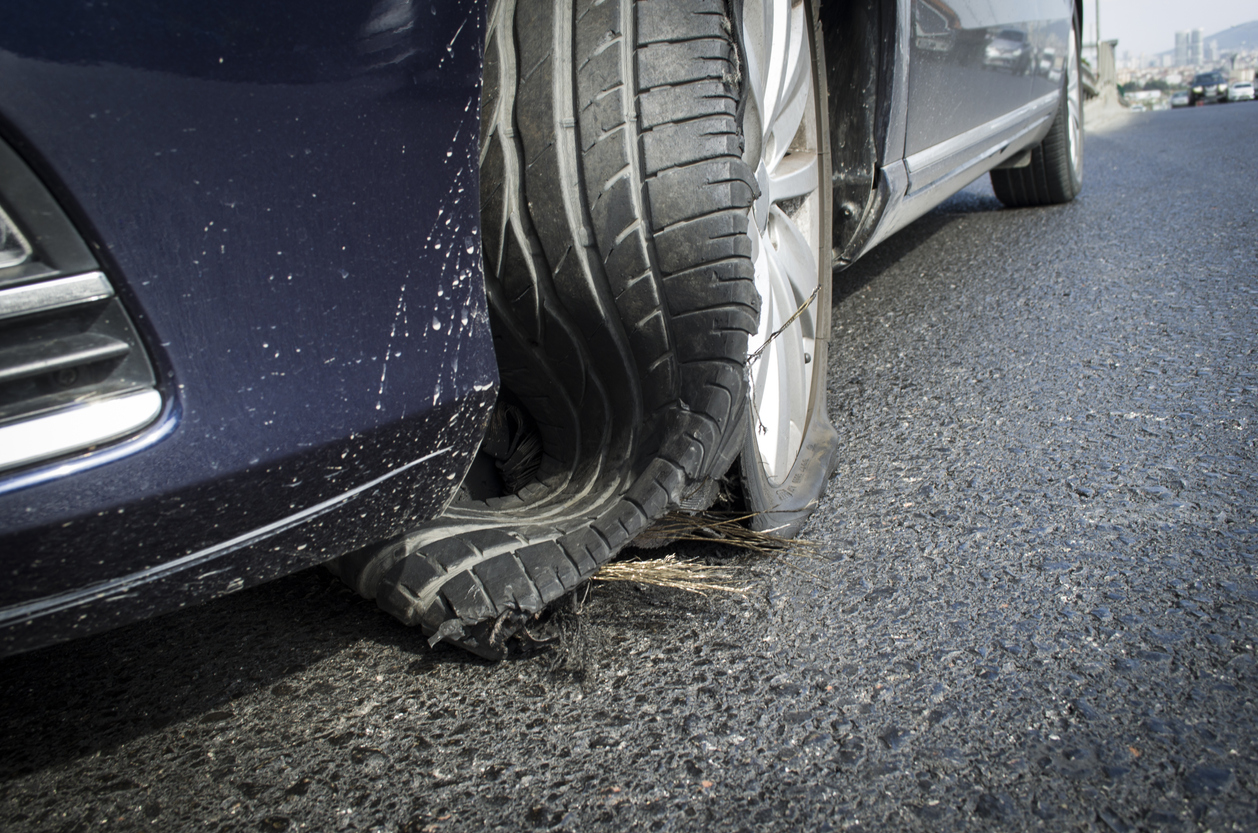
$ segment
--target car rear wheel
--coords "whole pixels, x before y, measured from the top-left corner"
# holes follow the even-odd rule
[[[1029,164],[1022,167],[991,170],[990,177],[994,193],[1003,204],[1010,207],[1038,206],[1070,202],[1079,194],[1082,184],[1083,117],[1078,48],[1078,23],[1073,30],[1063,71],[1063,92],[1054,121],[1047,136],[1032,150]]]
[[[504,656],[508,639],[542,609],[589,578],[625,544],[670,509],[709,491],[741,451],[746,433],[746,356],[761,307],[747,222],[758,182],[743,156],[739,46],[723,0],[642,3],[635,0],[499,0],[489,14],[484,67],[480,192],[486,282],[503,392],[476,465],[455,502],[434,522],[396,541],[346,556],[332,566],[335,573],[404,622],[421,625],[433,644],[445,640],[491,658]]]

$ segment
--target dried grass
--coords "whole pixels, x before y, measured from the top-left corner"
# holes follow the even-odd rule
[[[675,555],[670,554],[662,558],[642,560],[612,562],[604,566],[593,578],[597,581],[625,581],[675,589],[706,596],[708,592],[720,592],[744,595],[751,590],[751,585],[742,583],[742,572],[737,567],[710,565],[692,560],[681,560]]]
[[[799,554],[815,555],[818,547],[808,540],[779,537],[771,532],[754,531],[745,525],[753,514],[716,512],[695,513],[679,512],[670,513],[650,527],[633,545],[650,547],[679,541],[717,543],[768,556],[791,550]]]
[[[771,533],[755,531],[745,525],[751,516],[746,514],[711,512],[679,512],[669,514],[653,525],[635,544],[638,549],[651,548],[678,542],[704,542],[733,547],[759,556],[772,557],[791,551],[797,554],[816,555],[816,545],[806,540],[782,538]],[[753,588],[746,565],[715,565],[695,559],[681,559],[674,553],[661,558],[615,561],[604,566],[593,578],[597,581],[624,581],[675,589],[706,596],[710,592],[745,595]]]

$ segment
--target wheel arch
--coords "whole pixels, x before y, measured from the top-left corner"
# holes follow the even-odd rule
[[[833,242],[840,263],[859,251],[875,225],[878,212],[878,170],[896,152],[888,143],[894,138],[893,85],[896,81],[899,19],[908,11],[907,3],[896,0],[873,0],[863,3],[822,2],[818,14],[822,26],[827,76],[830,144],[833,182]]]

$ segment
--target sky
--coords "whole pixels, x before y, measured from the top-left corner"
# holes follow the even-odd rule
[[[1200,28],[1207,37],[1232,26],[1258,19],[1258,3],[1253,0],[1100,0],[1101,37],[1106,40],[1118,38],[1117,54],[1130,52],[1133,57],[1143,52],[1150,55],[1174,48],[1175,31]],[[1094,42],[1097,0],[1083,0],[1085,24],[1084,42]]]

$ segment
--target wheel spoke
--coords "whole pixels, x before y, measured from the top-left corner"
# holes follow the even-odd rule
[[[776,248],[768,246],[770,259],[774,261],[793,302],[791,313],[810,298],[818,284],[818,268],[812,247],[793,221],[775,206],[770,216],[770,233],[776,238],[777,244]],[[800,319],[808,322],[803,333],[808,337],[812,337],[813,329],[811,324],[816,312],[810,308],[804,312]]]
[[[786,273],[786,268],[767,241],[761,245],[765,260],[758,265],[767,282],[759,338],[765,347],[752,363],[757,446],[766,471],[773,477],[785,476],[801,443],[810,388],[807,384],[799,384],[806,377],[805,340],[801,334],[806,325],[801,316],[791,320],[799,308]]]
[[[777,427],[774,436],[770,438],[773,449],[772,463],[770,469],[774,476],[780,477],[786,473],[785,468],[789,464],[792,450],[790,446],[791,434],[789,417],[792,394],[788,365],[780,351],[775,351],[771,359],[777,368],[778,394],[779,407],[775,423]]]
[[[798,445],[807,402],[806,386],[799,383],[806,371],[800,334],[801,322],[798,318],[783,330],[769,345],[764,358],[775,370],[777,384],[776,411],[772,413],[776,434],[772,439],[775,451],[773,471],[776,476],[785,475]],[[770,252],[768,264],[773,286],[773,332],[779,330],[798,308],[779,260]]]
[[[769,112],[772,102],[766,97],[771,69],[769,52],[764,46],[771,43],[774,23],[770,9],[761,5],[757,11],[755,3],[748,3],[744,8],[744,39],[751,104],[760,126],[754,141],[762,142],[767,134],[765,125],[770,123]]]
[[[764,113],[764,78],[758,67],[752,63],[752,58],[749,54],[748,58],[749,68],[748,73],[750,81],[750,94],[751,98],[750,107],[760,119],[764,118],[758,115]],[[762,136],[756,136],[757,140],[763,141]]]
[[[818,166],[819,162],[816,152],[798,151],[783,157],[779,163],[770,170],[769,177],[771,197],[775,203],[812,194],[818,188]]]
[[[773,347],[764,343],[782,318],[776,309],[776,295],[770,286],[771,276],[767,258],[768,244],[762,243],[759,256],[755,262],[756,284],[762,299],[759,329],[754,343],[762,346],[764,351],[750,362],[748,370],[751,376],[753,423],[752,428],[759,450],[768,470],[772,472],[772,461],[769,457],[771,446],[769,432],[777,429],[775,417],[780,407],[777,379],[777,365],[769,351]]]
[[[765,159],[771,169],[790,148],[806,110],[812,85],[811,76],[806,59],[806,34],[803,29],[803,5],[790,11],[789,19],[791,23],[785,45],[785,54],[781,62],[781,82],[771,103],[771,116],[765,123],[771,125],[772,141],[765,144],[773,153]],[[766,128],[766,136],[771,132]]]
[[[788,71],[790,24],[790,10],[786,3],[769,1],[764,9],[763,63],[762,69],[764,80],[761,114],[763,114],[762,129],[763,135],[767,141],[780,106],[780,102]]]

